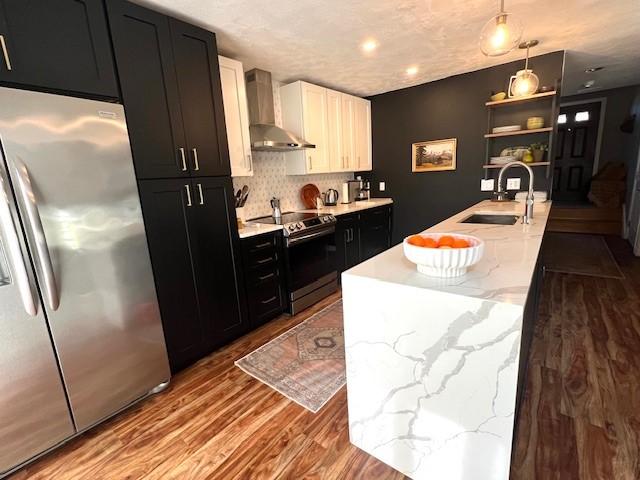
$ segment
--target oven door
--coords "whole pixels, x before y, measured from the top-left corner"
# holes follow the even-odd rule
[[[289,300],[293,302],[310,293],[323,287],[337,279],[336,258],[336,250],[334,237],[335,227],[325,228],[298,237],[286,239],[285,258],[287,269],[287,279],[289,295]]]

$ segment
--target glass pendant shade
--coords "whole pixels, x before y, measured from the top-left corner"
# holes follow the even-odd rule
[[[523,24],[518,19],[511,14],[502,11],[487,22],[480,33],[480,48],[483,54],[490,57],[503,55],[508,53],[518,46],[522,37],[523,31]]]
[[[510,89],[510,96],[515,97],[521,97],[531,95],[537,91],[539,84],[539,80],[536,74],[530,69],[523,69],[525,70],[520,70],[516,73],[515,78],[511,84]]]

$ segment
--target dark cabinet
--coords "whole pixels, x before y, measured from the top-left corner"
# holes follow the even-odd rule
[[[172,35],[176,70],[186,136],[186,140],[191,170],[194,175],[210,176],[227,175],[231,174],[221,89],[217,49],[215,37],[212,33],[188,24],[172,19],[170,23]]]
[[[107,6],[114,49],[136,171],[137,178],[161,178],[189,176],[187,150],[172,51],[172,39],[168,18],[161,14],[124,1],[107,1]]]
[[[338,274],[386,250],[391,246],[391,215],[392,209],[390,205],[375,208],[358,213],[338,216],[336,230],[336,253]]]
[[[336,229],[336,254],[339,273],[356,265],[360,262],[360,218],[358,214],[339,216]]]
[[[360,217],[360,260],[364,261],[382,252],[390,247],[391,243],[391,207],[385,206],[369,210],[365,210]]]
[[[139,182],[142,206],[170,362],[173,373],[180,370],[228,341],[244,332],[242,291],[237,286],[241,284],[236,277],[238,259],[235,253],[238,242],[234,211],[230,206],[232,191],[231,179],[225,178],[202,178],[197,180],[173,179],[143,180]]]
[[[118,98],[119,97],[106,18],[102,0],[0,0],[0,81],[25,86],[48,90],[56,90],[93,96]]]
[[[114,50],[129,130],[137,176],[141,178],[197,177],[202,176],[224,176],[230,174],[230,168],[215,37],[212,33],[123,0],[109,0],[107,6]]]
[[[250,321],[253,327],[261,325],[283,313],[286,307],[286,299],[282,260],[282,232],[272,232],[248,238],[242,240],[243,262]]]

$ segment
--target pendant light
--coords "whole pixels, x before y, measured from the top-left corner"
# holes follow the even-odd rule
[[[512,14],[505,12],[504,5],[504,0],[500,1],[500,11],[485,24],[480,34],[480,48],[483,54],[490,57],[504,55],[515,49],[518,45],[522,37],[523,31],[523,26],[521,21]]]
[[[517,72],[516,75],[511,77],[509,88],[509,97],[522,97],[534,94],[537,90],[539,85],[539,79],[532,69],[528,69],[529,53],[529,49],[539,44],[538,40],[529,40],[531,41],[522,42],[519,46],[520,49],[526,49],[527,51],[526,55],[525,68]]]

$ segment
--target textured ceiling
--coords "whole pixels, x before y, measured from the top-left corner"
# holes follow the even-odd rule
[[[360,95],[372,95],[523,58],[523,52],[518,50],[501,57],[489,58],[482,55],[478,47],[478,35],[485,22],[496,13],[498,2],[490,0],[209,0],[134,0],[139,3],[161,10],[216,32],[221,53],[242,61],[246,69],[258,67],[272,72],[274,79],[286,82],[301,79]],[[640,83],[640,0],[515,0],[506,0],[506,10],[520,16],[525,26],[525,38],[537,38],[542,43],[531,52],[535,55],[567,49],[564,94],[578,93],[586,80],[596,79],[594,90]],[[375,38],[380,45],[373,55],[365,56],[358,46],[369,37]],[[410,65],[418,65],[419,73],[408,79],[405,70]],[[583,72],[589,66],[606,66],[605,70],[589,75]]]

